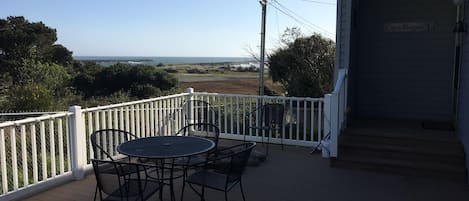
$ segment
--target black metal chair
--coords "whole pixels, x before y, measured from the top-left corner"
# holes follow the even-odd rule
[[[215,157],[209,158],[204,163],[203,169],[195,172],[185,179],[185,183],[189,184],[190,188],[200,196],[201,200],[205,200],[205,188],[208,188],[224,192],[226,201],[228,200],[228,193],[235,185],[239,183],[243,200],[245,201],[245,197],[242,185],[242,175],[245,169],[247,162],[252,150],[257,144],[253,142],[249,142],[233,146],[219,151],[220,152],[225,152]],[[201,192],[197,191],[194,186],[202,186]],[[181,197],[182,199],[183,197],[185,185],[183,185]],[[220,164],[224,166],[215,165],[215,169],[213,164]]]
[[[285,112],[283,104],[275,103],[270,103],[264,105],[257,109],[252,112],[248,117],[252,118],[246,122],[249,126],[248,129],[255,129],[260,132],[261,140],[262,145],[264,145],[264,138],[267,138],[266,148],[265,152],[263,156],[261,156],[264,160],[268,156],[270,140],[271,136],[276,138],[280,138],[280,142],[283,150],[284,148],[283,140],[284,134],[280,131],[284,125],[284,114]],[[259,115],[260,117],[260,121],[256,122],[255,116]],[[244,135],[244,140],[246,143],[246,135]],[[257,115],[254,113],[258,113]]]
[[[113,161],[121,161],[124,159],[130,161],[129,157],[120,158],[116,158],[117,154],[117,146],[122,143],[126,142],[130,140],[138,138],[133,134],[129,132],[121,130],[115,129],[104,129],[95,131],[91,134],[90,139],[92,146],[94,154],[94,159],[98,159],[100,160],[105,159]]]
[[[100,200],[108,201],[113,200],[147,200],[157,192],[162,189],[162,182],[158,180],[148,178],[146,174],[142,174],[147,167],[143,164],[119,162],[110,160],[98,160],[92,159],[92,163],[97,183]],[[130,173],[127,171],[129,167],[137,171]],[[103,193],[107,195],[103,200]],[[160,192],[160,200],[161,198],[161,190]],[[156,167],[154,165],[150,168]],[[95,195],[95,201],[96,199],[96,193]]]
[[[212,105],[205,101],[201,100],[190,100],[185,102],[184,102],[182,106],[183,112],[186,122],[187,125],[191,124],[202,123],[211,123],[216,125],[218,122],[218,115]]]
[[[193,124],[190,124],[180,129],[176,135],[181,136],[190,136],[206,138],[211,140],[215,143],[215,147],[209,154],[216,154],[218,147],[219,136],[220,132],[218,127],[216,125],[209,123],[197,123]],[[200,164],[206,160],[206,153],[197,155],[194,156],[181,158],[176,160],[175,163],[176,165],[188,167],[194,166],[196,164]]]
[[[142,159],[132,160],[132,158],[118,154],[117,150],[117,146],[122,143],[126,142],[130,140],[138,138],[131,133],[126,131],[115,129],[103,129],[95,131],[91,134],[90,139],[92,146],[95,160],[106,160],[114,162],[121,162],[121,174],[128,174],[128,175],[144,171],[147,176],[151,172],[155,172],[155,168],[150,168],[136,169],[134,165],[128,166],[124,164],[131,163],[149,163],[146,165],[153,164],[146,159]],[[96,186],[95,199],[98,191],[98,186]]]

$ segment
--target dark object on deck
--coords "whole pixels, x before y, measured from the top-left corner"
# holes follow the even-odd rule
[[[147,165],[140,164],[98,160],[92,159],[92,163],[97,183],[100,200],[146,200],[162,188],[162,182],[156,179],[149,179],[146,174],[142,174],[146,168],[153,168],[156,166],[148,167],[144,167]],[[130,174],[125,171],[130,167],[136,171]],[[107,195],[107,197],[103,199],[103,193]],[[96,193],[94,200],[96,200]],[[161,199],[161,192],[160,197]]]
[[[138,137],[131,133],[126,131],[114,129],[104,129],[102,130],[98,130],[92,133],[90,137],[94,155],[94,159],[109,159],[113,161],[115,160],[109,152],[117,153],[117,146],[122,143],[126,142],[133,139],[137,139]]]
[[[248,119],[248,125],[253,125],[248,127],[250,128],[257,129],[261,135],[261,141],[262,145],[266,147],[265,152],[261,152],[255,151],[251,154],[250,164],[257,164],[256,161],[260,163],[266,160],[269,152],[269,148],[270,140],[271,136],[276,138],[280,138],[281,145],[283,151],[284,147],[283,140],[284,134],[279,131],[283,128],[284,116],[284,105],[276,103],[269,103],[271,104],[266,104],[259,108],[254,111],[248,116],[254,119]],[[255,117],[258,115],[253,115],[258,112],[260,117],[260,122],[256,122]],[[264,144],[264,140],[265,136],[267,138],[267,142],[268,143]],[[244,135],[244,141],[246,141],[246,135]]]
[[[213,124],[207,123],[196,123],[194,124],[190,124],[180,129],[176,135],[181,136],[187,136],[200,137],[205,138],[211,140],[215,143],[215,147],[208,154],[216,154],[218,147],[219,136],[220,132],[218,127]],[[205,161],[207,154],[203,153],[198,155],[177,159],[175,162],[176,165],[185,166],[193,166],[197,164],[201,164]]]
[[[424,121],[423,123],[422,121],[422,126],[424,129],[435,130],[452,131],[454,131],[455,130],[454,125],[452,122],[446,121]]]
[[[201,100],[189,100],[191,101],[186,101],[182,106],[183,111],[186,122],[187,125],[191,124],[200,123],[209,123],[217,125],[218,121],[218,115],[215,111],[213,107],[208,102]]]
[[[257,144],[253,142],[245,143],[233,146],[226,149],[227,154],[223,154],[218,157],[207,160],[203,169],[192,174],[184,181],[187,182],[191,188],[195,192],[201,197],[201,200],[205,200],[205,188],[208,188],[225,192],[225,201],[227,201],[227,194],[235,185],[239,183],[243,200],[245,201],[245,197],[242,185],[242,176],[252,150]],[[223,167],[219,167],[212,169],[213,165],[211,164],[230,164]],[[198,192],[193,185],[202,186],[201,192]],[[184,193],[184,184],[183,186],[182,193],[182,198]]]

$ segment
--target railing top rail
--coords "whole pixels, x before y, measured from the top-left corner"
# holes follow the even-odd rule
[[[347,70],[345,69],[340,69],[338,73],[337,83],[336,81],[335,86],[335,87],[333,92],[331,93],[339,93],[339,92],[341,89],[344,83],[345,79],[347,75]]]
[[[62,112],[60,113],[49,115],[45,115],[38,117],[31,117],[19,120],[13,121],[9,121],[1,123],[0,124],[0,128],[11,126],[19,125],[29,123],[45,120],[63,117],[70,116],[74,114],[71,112]]]
[[[234,94],[225,94],[217,93],[199,92],[194,92],[193,95],[207,95],[220,96],[239,97],[261,98],[266,99],[271,99],[290,100],[297,100],[316,101],[322,101],[325,99],[323,98],[318,98],[300,97],[293,97],[275,96],[266,96],[252,95]]]
[[[189,93],[182,93],[178,94],[166,96],[154,98],[141,100],[129,102],[121,103],[117,104],[113,104],[104,106],[100,106],[83,109],[82,112],[89,112],[96,111],[121,107],[132,105],[149,102],[160,100],[168,99],[169,98],[174,98],[189,95]]]
[[[13,116],[30,115],[37,115],[52,114],[63,113],[68,111],[50,111],[48,112],[0,112],[0,116]]]

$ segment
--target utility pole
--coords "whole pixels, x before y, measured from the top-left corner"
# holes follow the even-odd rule
[[[262,15],[261,34],[260,58],[259,73],[259,95],[262,96],[264,95],[264,69],[265,49],[265,37],[266,17],[266,12],[267,0],[261,0],[260,3],[262,7]]]

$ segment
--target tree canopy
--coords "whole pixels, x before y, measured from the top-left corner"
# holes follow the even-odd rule
[[[174,89],[177,85],[177,79],[167,73],[159,70],[154,66],[116,64],[109,67],[103,67],[93,62],[82,62],[73,60],[72,52],[60,44],[56,44],[57,38],[56,30],[47,26],[41,22],[30,22],[23,17],[16,17],[12,16],[0,20],[0,109],[17,110],[48,110],[63,109],[72,104],[80,104],[88,106],[96,103],[105,104],[127,101],[137,98],[147,98],[161,95],[165,91]]]
[[[275,50],[269,57],[269,73],[273,81],[282,83],[287,91],[289,96],[312,97],[319,97],[331,91],[333,86],[334,61],[335,53],[335,44],[332,40],[324,38],[320,35],[316,34],[307,37],[302,35],[298,29],[287,29],[282,40],[283,46]]]

